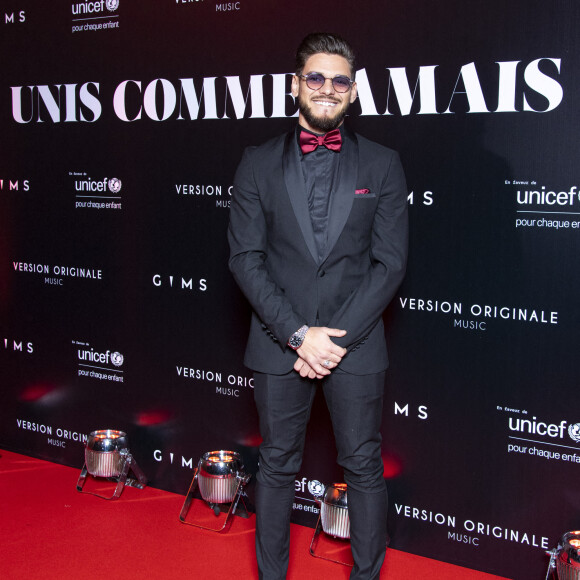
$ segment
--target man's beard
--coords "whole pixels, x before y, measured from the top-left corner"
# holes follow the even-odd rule
[[[349,105],[348,101],[345,107],[335,116],[316,116],[313,112],[311,107],[306,98],[299,98],[299,108],[300,112],[310,127],[318,129],[322,133],[326,133],[339,127],[345,116]],[[339,103],[337,106],[341,106]]]

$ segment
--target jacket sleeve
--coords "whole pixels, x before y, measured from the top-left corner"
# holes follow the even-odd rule
[[[237,283],[257,315],[279,342],[282,349],[286,349],[288,338],[307,321],[295,312],[291,304],[269,273],[266,265],[267,251],[267,225],[261,202],[261,195],[255,178],[252,153],[256,148],[246,148],[234,179],[233,197],[230,209],[230,219],[228,231],[228,239],[230,247],[229,267]]]
[[[329,327],[347,330],[347,335],[341,338],[333,338],[333,341],[349,350],[365,339],[378,322],[403,280],[406,268],[408,244],[408,218],[406,181],[398,154],[394,153],[382,183],[378,205],[372,228],[370,253],[371,267],[355,290],[347,298],[332,317],[329,323]]]

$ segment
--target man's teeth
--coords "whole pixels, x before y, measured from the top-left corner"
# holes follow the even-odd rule
[[[323,101],[315,101],[317,104],[328,107],[332,107],[336,106],[337,103],[333,102]]]

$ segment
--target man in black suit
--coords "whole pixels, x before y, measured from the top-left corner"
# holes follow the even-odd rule
[[[256,548],[260,578],[271,580],[285,579],[288,563],[290,517],[294,495],[294,480],[300,468],[307,424],[317,383],[322,385],[333,425],[338,454],[347,487],[352,549],[355,563],[350,579],[378,579],[386,548],[387,493],[383,473],[380,430],[385,373],[388,363],[382,315],[403,279],[407,253],[407,193],[404,175],[397,153],[348,130],[342,123],[347,110],[356,97],[354,53],[346,41],[334,34],[310,34],[302,41],[296,56],[296,73],[292,80],[292,94],[299,102],[299,126],[287,134],[246,150],[235,177],[228,235],[231,248],[229,268],[254,310],[244,363],[254,371],[254,389],[262,438],[256,493]]]

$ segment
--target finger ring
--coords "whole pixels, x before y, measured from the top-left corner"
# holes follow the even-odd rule
[[[324,368],[325,367],[329,367],[331,363],[330,362],[329,360],[325,360],[323,363]]]

